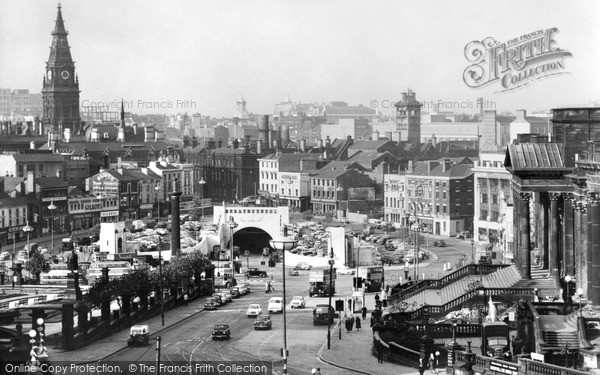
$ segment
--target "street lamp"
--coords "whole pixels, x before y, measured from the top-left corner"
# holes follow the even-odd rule
[[[471,240],[471,248],[472,252],[471,263],[475,263],[475,262],[474,258],[475,260],[474,244],[474,240]]]
[[[161,322],[163,327],[165,325],[164,314],[164,299],[163,282],[162,265],[163,261],[162,254],[162,250],[160,247],[159,252],[159,281],[160,295],[161,317]]]
[[[438,374],[439,368],[439,359],[440,353],[441,352],[437,351],[435,353],[435,373]]]
[[[409,263],[410,262],[406,261],[404,267],[404,276],[405,282],[408,282],[409,274]]]
[[[332,294],[332,284],[333,274],[334,256],[333,247],[331,247],[330,254],[329,263],[330,269],[329,282],[330,282],[328,294],[329,299],[328,310],[328,322],[327,345],[327,349],[329,350],[330,349],[331,337],[331,325],[333,318],[334,317],[329,316],[331,312]]]
[[[206,182],[202,177],[201,179],[199,182],[199,183],[201,190],[201,206],[202,218],[202,222],[204,222],[204,201],[203,203],[204,197],[204,186],[206,183]]]
[[[249,250],[245,250],[244,255],[246,257],[247,261],[247,269],[249,269],[249,260],[250,254]]]
[[[51,253],[54,254],[54,212],[57,208],[57,206],[53,204],[53,201],[51,201],[51,203],[48,207],[48,209],[51,213],[51,220],[50,224],[51,236]]]
[[[31,350],[31,359],[33,363],[35,359],[36,360],[42,363],[46,361],[48,357],[47,351],[44,345],[44,333],[45,329],[44,324],[45,323],[43,318],[38,318],[36,321],[37,326],[37,330],[32,329],[27,333],[30,338]],[[37,346],[37,350],[35,349]]]
[[[570,291],[570,285],[571,279],[572,279],[570,275],[566,275],[564,278],[566,285],[566,291],[567,291],[566,295],[565,302],[569,301],[569,306],[571,306]],[[570,307],[569,311],[570,313],[572,309]]]
[[[230,253],[230,262],[231,266],[232,274],[235,274],[234,261],[234,248],[233,239],[234,229],[238,227],[238,223],[234,221],[233,217],[230,217],[230,221],[227,224],[230,229],[231,233],[230,248],[231,246]]]
[[[293,239],[285,237],[270,240],[270,245],[273,249],[282,251],[282,266],[283,284],[282,288],[283,292],[283,336],[284,340],[283,357],[283,374],[287,374],[287,359],[288,355],[287,346],[287,330],[286,307],[286,294],[285,255],[286,251],[292,250],[296,245],[297,241]]]
[[[30,245],[30,234],[33,230],[33,227],[30,226],[28,221],[27,220],[27,225],[22,228],[23,232],[25,232],[27,237],[27,246],[28,260],[31,252]],[[14,253],[13,255],[13,263],[14,261]]]
[[[161,197],[157,197],[157,219],[160,219],[161,214],[160,207]],[[154,188],[157,193],[156,194],[158,195],[162,189],[163,188],[159,185],[156,185],[155,188]]]

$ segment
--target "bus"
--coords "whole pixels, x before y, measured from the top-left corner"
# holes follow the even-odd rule
[[[68,268],[68,264],[52,264],[49,272],[40,274],[40,284],[45,285],[67,285],[68,276],[71,272]],[[80,280],[83,279],[84,274],[81,271],[78,273]]]
[[[234,273],[230,267],[216,267],[214,270],[214,286],[226,287],[228,288],[236,285],[234,278]]]
[[[366,292],[374,292],[381,291],[383,286],[384,279],[383,266],[361,266],[358,270],[358,274],[357,276],[362,278],[364,286]]]
[[[98,262],[92,262],[87,272],[87,276],[88,284],[92,284],[96,279],[102,278],[102,269],[107,266],[109,270],[109,279],[117,278],[123,275],[133,273],[133,267],[129,261],[100,261]]]

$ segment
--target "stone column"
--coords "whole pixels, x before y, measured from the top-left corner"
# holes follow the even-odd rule
[[[574,256],[574,217],[573,198],[572,194],[564,195],[563,220],[563,242],[564,240],[562,258],[564,263],[563,274],[573,276],[575,275]]]
[[[521,263],[520,240],[520,223],[519,219],[520,209],[520,198],[519,193],[515,190],[513,190],[513,240],[512,245],[513,261],[517,266],[518,269],[521,270]]]
[[[577,279],[578,287],[584,288],[584,294],[587,298],[588,291],[587,287],[588,279],[588,261],[589,255],[588,248],[588,236],[589,232],[587,223],[588,217],[587,203],[584,201],[580,201],[578,205],[581,211],[579,226],[580,246],[578,250],[579,256],[578,255],[579,264],[578,272],[580,277]]]
[[[591,283],[592,290],[588,290],[588,297],[593,305],[596,305],[600,303],[600,200],[598,194],[594,194],[591,203],[591,212],[587,215],[591,217],[591,233],[590,240],[592,248],[591,266],[591,274],[589,274],[590,279],[587,283]]]
[[[530,213],[529,209],[530,193],[520,193],[519,198],[519,214],[520,218],[519,220],[520,242],[519,246],[521,274],[524,279],[531,279],[531,266],[530,243]]]
[[[540,253],[540,262],[541,268],[548,268],[548,244],[549,232],[548,228],[549,220],[548,218],[549,214],[549,202],[548,193],[540,193],[539,196],[540,205],[538,211],[539,221],[540,225],[539,225],[537,237],[538,237],[538,249]]]
[[[558,206],[561,195],[560,193],[552,192],[550,194],[550,230],[549,253],[548,261],[549,271],[551,275],[556,275],[560,266],[559,241],[559,219]]]

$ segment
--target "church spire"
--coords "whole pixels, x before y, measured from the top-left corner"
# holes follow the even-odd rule
[[[61,5],[59,2],[58,7],[57,15],[55,23],[55,27],[51,34],[53,37],[48,63],[52,65],[73,64],[73,63],[67,38],[68,33],[65,28],[61,9]]]
[[[121,107],[121,128],[124,128],[125,126],[125,116],[124,105],[124,101],[122,98]]]

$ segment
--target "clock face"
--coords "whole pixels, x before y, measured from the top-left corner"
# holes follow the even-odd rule
[[[47,71],[47,76],[48,80],[51,80],[52,76],[52,71],[48,70],[50,71]]]
[[[70,75],[68,71],[64,70],[61,73],[61,78],[65,80],[69,78],[69,74]]]

